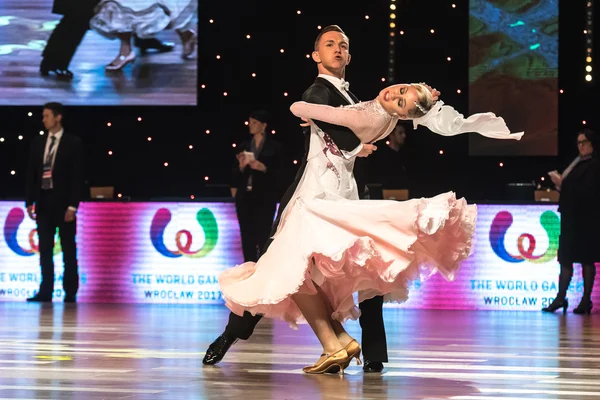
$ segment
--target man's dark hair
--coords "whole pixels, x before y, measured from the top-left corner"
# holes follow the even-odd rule
[[[578,135],[581,134],[585,135],[586,139],[590,142],[593,148],[594,153],[598,155],[599,146],[600,148],[599,138],[597,134],[594,130],[588,128],[584,128],[578,132]]]
[[[345,33],[338,25],[329,25],[321,30],[321,31],[317,37],[314,44],[314,50],[317,51],[319,46],[319,43],[322,37],[325,33],[333,31],[338,32],[344,35],[349,40],[348,36]]]
[[[260,122],[264,123],[269,124],[270,120],[270,114],[265,110],[254,110],[249,114],[249,118],[253,118]]]
[[[43,109],[47,109],[52,111],[53,115],[56,117],[59,115],[64,115],[64,108],[62,104],[57,102],[51,102],[44,104]]]

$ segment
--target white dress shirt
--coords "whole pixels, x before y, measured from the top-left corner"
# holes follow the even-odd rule
[[[54,146],[54,151],[53,158],[51,162],[51,166],[53,167],[55,161],[58,148],[61,139],[64,131],[63,129],[62,129],[57,132],[53,134],[49,132],[49,136],[46,142],[46,143],[43,160],[42,162],[44,163],[48,155],[50,148],[51,140],[52,135],[56,138]]]
[[[329,75],[323,74],[319,74],[317,77],[322,78],[327,80],[334,85],[351,104],[355,104],[355,103],[346,90],[343,86],[342,80],[336,77]],[[340,149],[341,153],[343,154],[346,159],[351,158],[357,155],[361,151],[364,145],[361,142],[355,149],[349,152]]]

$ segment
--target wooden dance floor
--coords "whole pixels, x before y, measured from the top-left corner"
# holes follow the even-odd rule
[[[104,67],[117,57],[120,45],[118,40],[109,41],[92,31],[88,31],[77,51],[69,68],[76,77],[71,81],[62,81],[49,77],[42,77],[39,72],[42,52],[51,33],[62,16],[51,13],[53,0],[0,0],[0,86],[2,90],[0,105],[40,105],[48,101],[58,101],[68,105],[197,105],[197,59],[183,60],[181,42],[174,30],[166,30],[156,35],[158,39],[175,43],[174,51],[162,54],[150,53],[142,57],[136,48],[136,61],[119,72],[105,72]]]
[[[250,341],[236,343],[221,364],[205,368],[201,361],[207,346],[222,331],[227,319],[227,310],[220,306],[205,306],[54,304],[0,303],[0,399],[240,399],[251,400],[280,399],[460,399],[600,399],[600,318],[572,315],[545,315],[540,312],[428,311],[385,309],[385,318],[391,359],[382,374],[363,374],[362,369],[353,364],[343,378],[337,375],[305,375],[300,368],[317,360],[321,348],[306,325],[294,332],[285,323],[262,320]],[[354,322],[348,324],[351,333],[359,337],[359,325]]]

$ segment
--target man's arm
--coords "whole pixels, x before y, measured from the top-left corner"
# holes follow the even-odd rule
[[[350,158],[359,153],[363,146],[360,140],[351,129],[343,126],[331,124],[318,120],[314,120],[315,124],[323,131],[327,133],[346,158]],[[312,86],[302,95],[302,100],[309,103],[328,105],[330,104],[330,93],[324,86]]]

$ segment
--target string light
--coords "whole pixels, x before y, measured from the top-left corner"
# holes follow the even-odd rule
[[[306,58],[309,59],[310,57],[310,55],[308,54],[306,54]]]
[[[451,57],[447,57],[447,61],[451,61]]]
[[[322,28],[321,24],[320,26],[319,24],[317,27],[318,30],[321,30]]]
[[[152,137],[148,137],[147,140],[148,142],[152,141]]]
[[[193,145],[189,145],[188,147],[191,151],[193,149]]]
[[[592,75],[592,64],[593,40],[593,0],[588,0],[586,6],[586,29],[584,30],[585,38],[586,55],[585,60],[585,72],[586,70],[585,78],[586,82],[591,82],[593,78]]]
[[[283,95],[286,97],[288,96],[288,93],[286,92],[285,91]]]
[[[232,145],[233,148],[236,148],[237,146],[236,142],[235,144],[234,142]]]
[[[563,91],[565,90],[561,89],[559,90],[560,94],[563,94],[565,92]]]
[[[443,150],[439,150],[439,154],[442,155],[444,154],[444,151]]]
[[[210,134],[210,130],[207,129],[205,132],[206,134]]]
[[[461,90],[459,89],[457,89],[457,93],[460,94],[461,94]]]
[[[169,163],[168,162],[164,162],[163,166],[164,164],[164,167],[168,167]]]
[[[224,91],[223,96],[228,96],[228,94],[229,93],[225,92]]]
[[[5,140],[5,138],[1,137],[0,138],[0,142],[4,142]]]
[[[213,21],[215,20],[211,19],[208,21],[212,24],[215,22]]]
[[[142,117],[138,117],[137,120],[139,122],[143,121],[142,120]]]
[[[430,31],[431,34],[434,34],[435,32],[434,28],[433,30],[432,28]]]
[[[207,177],[206,175],[204,178],[205,181],[208,181],[209,179],[208,175]]]
[[[39,133],[42,137],[44,135],[44,131],[40,131]]]
[[[251,37],[250,33],[249,35],[248,33],[246,36],[247,39],[250,39]]]
[[[284,48],[280,49],[280,53],[282,53],[282,54],[286,51],[283,49]]]
[[[297,10],[297,14],[300,15],[301,14],[301,10]]]
[[[251,75],[254,79],[256,77],[256,73],[252,73]]]
[[[33,116],[33,113],[32,112],[28,112],[28,116],[31,117]]]
[[[108,152],[109,157],[110,156],[114,155],[113,154],[113,153],[110,149]]]
[[[16,176],[16,171],[14,170],[12,170],[11,169],[10,174],[14,176],[15,174]]]
[[[111,121],[110,123],[109,121],[107,124],[108,127],[111,127],[112,125]]]
[[[276,134],[276,131],[274,130],[271,131],[272,134]]]
[[[456,8],[456,4],[453,3],[452,6],[452,8]]]
[[[116,196],[119,198],[122,198],[123,195],[120,193]]]
[[[293,160],[293,164],[298,164],[298,161],[297,160]]]
[[[501,161],[499,164],[500,167],[503,167],[504,165],[503,161],[502,163]]]
[[[18,140],[23,140],[23,136],[21,135],[19,135],[18,138]]]
[[[369,20],[368,19],[370,18],[369,15],[365,15],[365,19]]]
[[[243,123],[247,126],[250,124],[248,123],[250,122],[246,121]]]
[[[394,11],[396,10],[396,6],[392,1],[390,4],[390,9],[391,11],[389,17],[390,24],[389,25],[389,31],[388,54],[388,65],[387,76],[388,82],[392,83],[395,82],[395,46],[396,48],[395,34],[394,30],[396,26],[395,24],[396,14]]]
[[[216,55],[216,59],[219,59],[217,60],[221,59],[221,56],[220,55]]]
[[[190,197],[191,200],[194,200],[195,198],[194,194],[193,196],[192,194]]]
[[[206,87],[205,83],[204,85],[203,83],[201,86],[202,89],[205,89]]]

